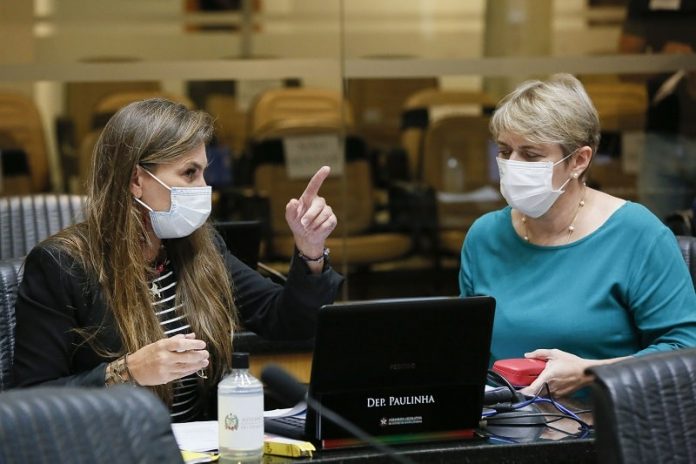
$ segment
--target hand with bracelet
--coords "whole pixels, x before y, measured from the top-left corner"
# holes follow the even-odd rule
[[[108,385],[119,383],[132,383],[143,386],[163,385],[177,379],[185,377],[207,367],[209,362],[209,355],[204,341],[195,338],[194,333],[184,335],[180,334],[170,338],[163,339],[145,346],[110,363],[107,368],[105,382]]]
[[[325,247],[325,242],[330,233],[334,230],[337,224],[337,218],[323,197],[318,196],[319,189],[324,181],[330,174],[329,166],[322,166],[311,179],[299,199],[291,199],[286,206],[286,220],[293,234],[296,246],[299,252],[299,257],[305,261],[312,272],[317,273],[322,272],[328,251]]]

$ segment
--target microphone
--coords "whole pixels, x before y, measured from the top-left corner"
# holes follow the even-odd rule
[[[400,454],[391,447],[380,442],[375,438],[337,413],[327,408],[310,396],[302,384],[283,369],[275,365],[270,365],[264,368],[260,376],[263,383],[289,403],[294,404],[304,400],[308,407],[362,441],[368,444],[401,464],[416,464],[412,459]]]
[[[280,395],[282,400],[286,401],[288,405],[293,406],[301,401],[305,401],[308,394],[305,387],[283,369],[276,365],[270,365],[261,371],[261,381],[269,387],[273,391]]]

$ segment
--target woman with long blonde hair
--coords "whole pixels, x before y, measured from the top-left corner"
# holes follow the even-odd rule
[[[18,292],[14,381],[19,386],[46,384],[93,386],[131,383],[152,388],[170,407],[175,422],[205,418],[210,387],[214,387],[231,364],[232,334],[239,319],[247,328],[269,338],[306,338],[312,335],[316,308],[334,300],[342,278],[329,267],[323,242],[336,226],[336,216],[317,191],[330,171],[326,166],[318,171],[301,197],[287,204],[286,217],[298,250],[298,259],[293,259],[285,287],[272,283],[233,257],[207,220],[211,209],[211,190],[202,176],[207,165],[205,146],[213,133],[211,116],[163,99],[153,99],[129,104],[114,115],[103,130],[94,150],[85,221],[69,228],[37,245],[26,258],[23,282]]]

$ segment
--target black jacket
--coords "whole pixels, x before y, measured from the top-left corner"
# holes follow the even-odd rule
[[[36,246],[26,258],[23,281],[19,289],[16,305],[16,341],[13,373],[15,385],[19,387],[41,384],[84,386],[104,386],[106,364],[112,360],[99,356],[75,329],[101,328],[96,336],[98,344],[114,353],[120,352],[122,343],[111,312],[107,310],[100,288],[70,256],[53,246],[48,241]],[[343,278],[327,265],[321,274],[313,275],[301,260],[293,260],[285,287],[278,285],[265,278],[233,256],[226,248],[221,238],[216,235],[215,240],[222,253],[233,283],[233,295],[244,327],[268,339],[305,339],[314,336],[317,309],[322,305],[333,302]]]

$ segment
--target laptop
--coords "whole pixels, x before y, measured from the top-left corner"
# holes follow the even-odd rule
[[[480,420],[489,358],[495,303],[492,297],[450,297],[394,299],[342,303],[324,306],[319,311],[308,394],[314,399],[377,438],[389,443],[444,440],[471,437]],[[359,441],[310,408],[305,417],[297,416],[265,419],[265,428],[267,432],[310,441],[322,449],[361,445]]]

